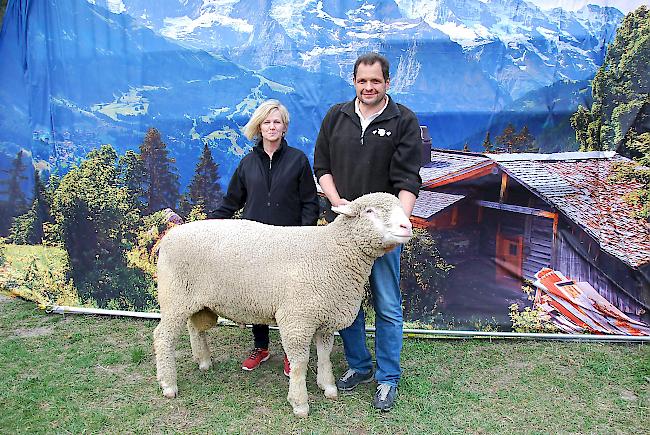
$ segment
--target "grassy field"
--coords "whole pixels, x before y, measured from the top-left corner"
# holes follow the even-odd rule
[[[214,367],[204,374],[190,361],[189,336],[183,335],[179,344],[179,397],[171,400],[163,398],[155,381],[155,367],[152,351],[152,333],[157,321],[91,316],[46,314],[31,303],[5,295],[0,298],[0,433],[161,433],[463,433],[640,433],[650,427],[650,346],[635,344],[598,344],[524,341],[444,340],[406,339],[403,354],[403,375],[396,407],[389,413],[379,413],[370,407],[374,386],[369,384],[334,401],[325,399],[315,384],[314,353],[308,376],[311,410],[309,419],[296,419],[286,401],[287,381],[282,372],[282,356],[276,331],[271,332],[273,357],[255,372],[243,372],[239,366],[252,344],[250,330],[222,326],[209,331]],[[339,338],[332,355],[337,376],[345,369]]]
[[[39,303],[59,303],[63,305],[71,305],[73,301],[77,301],[76,291],[72,285],[65,285],[65,274],[62,269],[66,259],[66,254],[63,249],[50,246],[36,245],[26,245],[0,244],[0,249],[4,252],[5,258],[4,264],[0,264],[0,289]]]
[[[65,254],[63,249],[50,246],[36,245],[22,245],[6,244],[6,255],[8,262],[7,267],[17,273],[20,271],[25,270],[32,261],[36,261],[36,266],[40,268],[58,268]]]

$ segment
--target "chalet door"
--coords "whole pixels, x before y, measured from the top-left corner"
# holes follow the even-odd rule
[[[523,236],[511,236],[501,233],[497,233],[496,248],[496,279],[500,281],[509,281],[514,280],[520,284],[522,276],[523,244]]]

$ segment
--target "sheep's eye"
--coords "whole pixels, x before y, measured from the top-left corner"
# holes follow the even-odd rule
[[[367,214],[371,214],[375,212],[374,211],[372,208],[368,208],[363,211]]]

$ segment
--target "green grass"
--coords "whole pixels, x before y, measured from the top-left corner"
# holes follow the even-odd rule
[[[39,245],[18,245],[8,244],[4,246],[6,261],[0,267],[0,289],[41,304],[48,304],[55,303],[63,305],[79,305],[78,298],[76,291],[70,282],[66,282],[65,264],[67,263],[67,255],[63,249],[55,247]]]
[[[189,337],[184,333],[178,347],[179,398],[164,399],[156,383],[151,334],[157,321],[93,316],[44,314],[33,303],[0,297],[0,433],[140,433],[144,432],[199,433],[603,433],[636,433],[650,426],[650,346],[635,344],[611,344],[544,342],[513,340],[442,340],[406,339],[403,354],[403,373],[397,405],[390,413],[377,413],[370,405],[375,386],[366,384],[334,401],[325,399],[315,383],[313,350],[308,378],[311,412],[308,419],[296,419],[286,399],[287,381],[282,372],[282,358],[277,332],[272,331],[272,358],[255,372],[242,372],[240,364],[252,345],[251,331],[234,327],[219,327],[208,331],[215,366],[206,373],[200,372],[190,358]],[[337,376],[345,370],[339,338],[332,355]]]
[[[65,257],[65,252],[62,248],[40,245],[22,245],[6,244],[6,256],[8,260],[7,266],[10,270],[19,271],[26,269],[31,262],[35,259],[38,267],[42,269],[49,269],[58,268]]]

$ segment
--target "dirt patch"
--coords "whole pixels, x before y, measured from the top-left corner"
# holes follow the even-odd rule
[[[131,366],[122,364],[104,366],[99,364],[95,366],[95,371],[98,375],[113,374],[120,376],[124,381],[133,382],[139,382],[143,380],[144,376],[136,371],[135,372]]]
[[[627,390],[623,390],[620,395],[621,399],[625,400],[626,401],[634,401],[638,399],[638,397],[631,391]]]
[[[38,337],[48,335],[52,333],[53,327],[51,326],[44,326],[46,327],[26,328],[19,328],[14,330],[14,335],[21,338]]]
[[[12,299],[11,297],[0,294],[0,303],[7,302],[11,301]]]
[[[273,415],[274,411],[270,408],[266,406],[257,406],[252,410],[251,414],[256,415],[266,416],[270,416]]]

